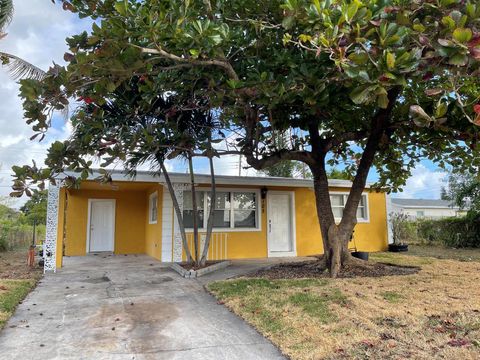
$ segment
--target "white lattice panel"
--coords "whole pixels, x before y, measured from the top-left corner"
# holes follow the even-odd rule
[[[182,238],[179,226],[178,225],[177,215],[174,212],[174,219],[173,242],[173,262],[182,262]],[[190,186],[187,184],[177,183],[173,184],[174,192],[180,208],[180,210],[183,214],[183,192]]]
[[[47,211],[46,228],[46,234],[44,246],[44,272],[51,271],[56,272],[56,248],[57,242],[58,220],[59,203],[60,185],[58,184],[56,185],[50,185],[48,191]]]

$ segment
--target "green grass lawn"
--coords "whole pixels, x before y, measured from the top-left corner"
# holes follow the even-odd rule
[[[439,249],[427,251],[414,246],[411,254],[380,253],[371,255],[373,261],[421,267],[421,272],[411,275],[382,277],[378,278],[308,279],[272,280],[262,278],[243,278],[213,283],[207,286],[219,301],[259,330],[292,359],[386,359],[419,358],[480,359],[480,292],[472,290],[472,284],[479,284],[480,264],[475,261],[464,261],[464,257],[475,259],[476,250],[470,255],[465,251],[454,252],[451,248],[442,255]],[[443,256],[459,260],[441,260],[432,255]]]
[[[38,266],[32,267],[28,267],[26,263],[27,253],[27,249],[18,249],[18,250],[0,253],[0,329],[4,327],[6,323],[15,310],[19,302],[23,300],[30,291],[34,288],[38,281],[42,276],[42,268]]]
[[[31,290],[35,286],[36,282],[35,280],[0,280],[0,330],[4,326],[7,320],[8,320],[15,310],[20,301],[22,301]]]

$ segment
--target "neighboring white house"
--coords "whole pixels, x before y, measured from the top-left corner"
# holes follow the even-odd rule
[[[408,215],[411,219],[422,218],[440,218],[460,216],[464,215],[466,213],[458,207],[453,205],[451,201],[444,200],[418,199],[391,198],[391,211],[395,213],[402,213]]]

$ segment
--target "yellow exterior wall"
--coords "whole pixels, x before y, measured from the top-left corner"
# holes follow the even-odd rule
[[[163,186],[158,185],[154,185],[146,192],[145,229],[145,250],[146,254],[157,259],[157,260],[161,260],[161,256],[162,252],[161,248],[162,234],[162,208],[163,190]],[[155,192],[156,190],[158,198],[157,205],[157,212],[158,210],[157,223],[155,224],[149,224],[149,199],[151,194]]]
[[[145,253],[145,224],[147,204],[145,193],[140,191],[86,190],[70,190],[69,200],[67,214],[67,231],[65,251],[65,255],[70,256],[86,255],[86,246],[88,215],[88,199],[116,199],[115,222],[115,238],[114,253],[119,254],[140,254]]]
[[[371,252],[388,250],[388,230],[387,221],[386,198],[386,193],[369,192],[368,197],[370,216],[369,223],[358,223],[355,228],[354,241],[352,245],[356,245],[357,250]]]
[[[318,219],[317,220],[315,200],[313,189],[305,188],[296,188],[295,193],[296,237],[297,243],[297,256],[305,256],[323,253],[323,246]],[[367,188],[366,192],[368,197],[369,223],[364,223],[360,222],[356,224],[354,235],[354,240],[349,244],[350,248],[356,247],[357,251],[366,251],[370,252],[387,250],[388,245],[387,232],[386,193],[369,192]],[[347,192],[350,190],[343,188],[330,188],[331,192]]]
[[[59,192],[59,204],[58,208],[57,231],[56,255],[56,262],[56,268],[61,268],[63,264],[63,239],[64,235],[65,215],[65,209],[66,199],[67,193],[65,188],[61,188]]]
[[[65,244],[62,243],[63,233],[63,209],[65,197],[65,189],[61,190],[60,198],[57,254],[61,254],[63,244],[67,256],[85,255],[88,217],[88,199],[116,199],[115,254],[146,254],[160,260],[162,252],[162,204],[164,187],[155,183],[145,183],[121,182],[117,191],[103,188],[88,181],[84,189],[68,190],[68,203],[66,223],[66,237]],[[321,254],[323,249],[319,226],[317,219],[314,194],[311,188],[268,187],[268,191],[292,191],[295,197],[296,247],[298,256]],[[355,244],[358,251],[384,251],[387,247],[386,193],[368,192],[369,223],[358,223],[355,229],[355,242],[350,243],[352,248]],[[257,231],[238,231],[228,232],[227,259],[253,258],[263,258],[268,256],[267,239],[267,199],[260,199],[261,207],[261,229]],[[148,224],[149,194],[158,191],[158,220],[156,224]],[[247,186],[218,186],[218,188],[235,188],[257,189],[261,187]],[[331,192],[348,192],[343,188],[331,188]],[[61,267],[61,256],[57,256],[57,267]]]
[[[313,189],[305,188],[298,188],[294,190],[295,192],[295,208],[296,230],[296,243],[297,255],[300,256],[313,255],[323,253],[323,247],[319,224],[316,213],[315,199]]]

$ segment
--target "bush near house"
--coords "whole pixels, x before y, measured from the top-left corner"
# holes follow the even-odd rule
[[[0,252],[18,249],[26,249],[31,244],[33,235],[33,226],[26,214],[15,210],[5,205],[0,204]],[[36,225],[36,236],[37,242],[44,239],[45,233],[45,224]]]
[[[468,216],[460,218],[449,218],[434,220],[419,220],[412,223],[416,228],[417,238],[422,242],[429,244],[437,244],[446,246],[459,248],[470,247],[480,247],[480,216],[474,215],[476,216]]]
[[[480,248],[480,216],[476,215],[471,215],[464,217],[456,217],[440,219],[418,219],[414,221],[408,220],[402,220],[396,219],[397,241],[401,243],[415,244],[436,245],[458,248]]]

